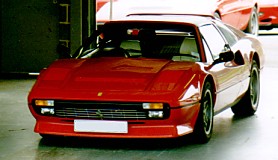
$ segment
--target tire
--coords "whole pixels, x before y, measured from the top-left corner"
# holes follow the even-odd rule
[[[252,34],[256,36],[258,35],[259,25],[258,14],[257,9],[255,6],[252,10],[251,15],[249,19],[247,27],[245,31],[247,33],[248,33]]]
[[[247,91],[243,97],[235,106],[231,107],[232,110],[235,115],[240,116],[248,116],[252,115],[257,111],[259,102],[260,92],[260,78],[259,69],[257,64],[256,61],[253,60],[251,69],[250,74],[250,79],[249,86]]]
[[[211,83],[207,82],[206,82],[202,93],[202,97],[200,109],[196,123],[194,128],[194,132],[193,133],[195,137],[194,137],[198,143],[207,143],[210,139],[212,135],[213,125],[214,109],[213,96],[212,87]]]

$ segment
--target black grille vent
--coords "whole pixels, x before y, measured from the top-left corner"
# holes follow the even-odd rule
[[[87,102],[81,102],[75,101],[67,102],[59,101],[55,101],[55,115],[59,117],[75,118],[98,119],[146,119],[147,117],[146,113],[142,108],[142,104],[140,103],[109,103]]]
[[[76,117],[81,118],[100,119],[143,119],[147,118],[146,116],[146,112],[142,111],[127,109],[122,109],[116,108],[112,109],[102,109],[82,108],[74,108],[65,107],[61,108],[56,108],[56,110],[55,112],[57,117]]]

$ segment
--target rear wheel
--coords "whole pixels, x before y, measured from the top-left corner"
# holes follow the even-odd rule
[[[233,112],[235,115],[244,116],[253,115],[257,110],[259,102],[260,90],[260,85],[259,70],[258,66],[256,62],[257,61],[253,61],[250,73],[250,78],[249,87],[243,98],[237,104],[231,108]]]
[[[214,104],[213,101],[212,87],[211,83],[207,82],[206,81],[202,94],[201,106],[196,124],[194,129],[194,133],[196,141],[200,143],[207,143],[210,139],[212,134],[213,124],[214,109],[213,111]]]
[[[248,25],[245,31],[248,33],[255,35],[258,35],[259,25],[258,18],[258,14],[257,9],[255,6],[252,10],[252,12],[249,20]]]

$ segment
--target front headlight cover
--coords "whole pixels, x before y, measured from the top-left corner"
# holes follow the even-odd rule
[[[53,107],[54,105],[54,100],[41,100],[39,99],[34,101],[35,106],[49,106]]]
[[[163,108],[163,103],[143,103],[142,105],[143,109],[149,109],[153,110],[151,109],[158,110],[160,109],[161,111]]]

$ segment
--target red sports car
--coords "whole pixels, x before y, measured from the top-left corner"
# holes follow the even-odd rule
[[[259,19],[260,29],[273,29],[274,27],[278,27],[278,0],[260,0],[260,14]]]
[[[98,23],[107,22],[105,21],[120,19],[130,14],[139,13],[165,13],[188,14],[207,15],[211,15],[221,19],[222,21],[235,27],[236,28],[252,34],[257,35],[259,27],[258,18],[259,6],[257,0],[139,0],[119,0],[113,3],[112,8],[109,2],[105,5],[98,11],[96,16]]]
[[[192,133],[196,136],[196,140],[203,143],[208,142],[212,135],[213,121],[214,115],[230,107],[236,115],[251,115],[255,113],[258,107],[260,91],[260,72],[264,65],[264,57],[261,43],[255,38],[212,18],[193,15],[183,15],[157,14],[145,15],[130,15],[123,20],[107,22],[103,27],[85,42],[72,58],[58,60],[42,71],[29,94],[28,101],[29,108],[36,120],[35,131],[45,137],[50,135],[122,138],[166,138],[177,137]],[[89,48],[90,42],[94,42],[98,35],[98,43],[95,48]]]

